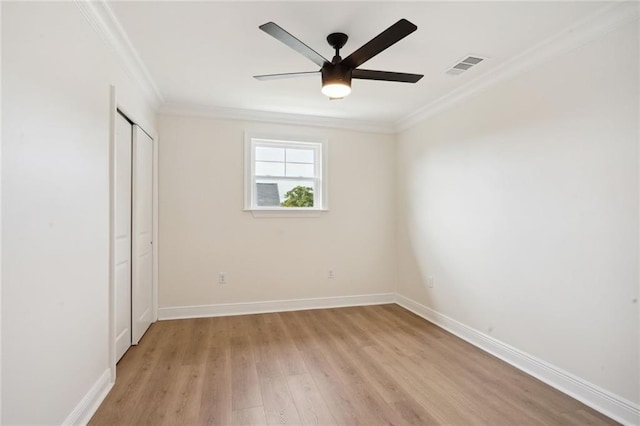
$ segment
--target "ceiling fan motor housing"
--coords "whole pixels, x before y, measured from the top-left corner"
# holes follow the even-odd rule
[[[352,72],[353,70],[344,66],[340,63],[336,64],[326,63],[322,68],[321,72],[322,74],[322,85],[337,84],[345,85],[351,88]]]

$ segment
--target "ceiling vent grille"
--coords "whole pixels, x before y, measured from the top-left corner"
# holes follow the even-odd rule
[[[468,55],[463,59],[461,60],[448,70],[447,69],[446,74],[451,75],[457,75],[461,74],[475,66],[481,62],[487,59],[476,55]]]

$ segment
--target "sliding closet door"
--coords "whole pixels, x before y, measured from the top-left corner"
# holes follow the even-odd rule
[[[139,126],[133,125],[133,190],[132,229],[133,242],[132,247],[132,331],[132,343],[137,344],[152,322],[153,284],[152,238],[153,222],[152,198],[153,188],[153,141]]]
[[[116,124],[115,153],[115,169],[114,244],[114,264],[115,310],[116,362],[120,359],[131,345],[132,336],[131,330],[131,196],[132,176],[131,172],[132,150],[132,125],[121,115],[117,113]]]

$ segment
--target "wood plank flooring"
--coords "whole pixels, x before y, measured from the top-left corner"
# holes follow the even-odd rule
[[[116,384],[92,419],[90,425],[359,425],[557,425],[616,424],[606,417],[394,304],[386,305],[159,322],[152,325],[139,346],[131,348],[118,365]]]

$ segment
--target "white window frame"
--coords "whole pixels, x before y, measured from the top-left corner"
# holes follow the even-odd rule
[[[255,217],[287,217],[296,216],[317,217],[323,212],[328,211],[328,178],[327,174],[328,140],[321,138],[279,135],[250,132],[246,132],[244,149],[245,163],[244,202],[244,210],[252,212]],[[316,151],[315,162],[315,179],[314,207],[281,207],[271,206],[265,207],[257,206],[255,200],[256,195],[255,190],[255,149],[257,145],[287,146],[312,148]]]

